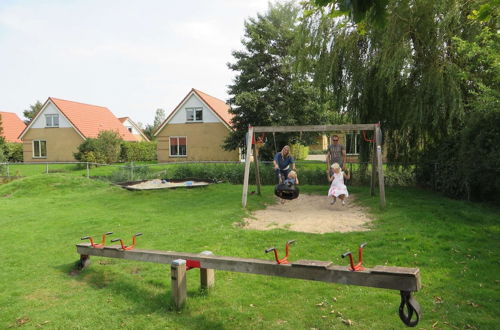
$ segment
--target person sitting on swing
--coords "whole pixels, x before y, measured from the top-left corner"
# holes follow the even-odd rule
[[[288,178],[284,180],[284,182],[283,183],[290,186],[293,185],[298,185],[299,183],[298,177],[296,172],[292,170],[288,174]]]
[[[293,158],[290,154],[290,147],[286,144],[279,153],[278,151],[275,156],[273,161],[276,174],[278,178],[278,182],[281,183],[285,180],[288,179],[288,175],[291,170],[295,170],[295,162]]]

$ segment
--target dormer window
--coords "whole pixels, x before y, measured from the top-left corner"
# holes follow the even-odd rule
[[[59,115],[57,114],[47,114],[45,115],[46,119],[46,127],[59,127]]]
[[[186,121],[189,122],[202,122],[203,120],[203,108],[186,108]]]

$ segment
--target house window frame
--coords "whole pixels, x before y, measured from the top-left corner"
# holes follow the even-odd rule
[[[360,143],[361,135],[359,131],[355,131],[357,132],[345,134],[347,135],[345,136],[346,140],[346,155],[354,156],[358,156],[359,155],[359,151],[358,147]],[[347,142],[350,137],[348,136],[354,136],[354,153],[352,152],[347,152],[349,151],[347,147]],[[351,144],[352,146],[352,141]]]
[[[59,114],[45,114],[45,127],[51,128],[54,127],[59,127]],[[57,124],[54,124],[54,119],[57,119]],[[50,126],[49,123],[49,117],[50,119]]]
[[[188,107],[190,108],[185,108],[186,112],[186,122],[203,122],[203,107]],[[192,119],[189,118],[189,112],[192,111]],[[197,119],[197,115],[198,113],[202,114],[200,115],[201,119]]]
[[[169,157],[177,157],[181,158],[183,157],[187,157],[187,136],[169,136]],[[185,140],[185,153],[184,155],[180,155],[180,149],[178,146],[180,146],[179,141],[180,138],[184,138]],[[171,142],[173,138],[175,138],[177,139],[177,153],[179,154],[173,155],[172,152],[172,144]]]
[[[40,159],[47,158],[47,141],[45,140],[33,140],[32,143],[32,158]],[[45,145],[45,155],[42,155],[42,141]],[[38,148],[35,147],[35,143],[38,142]],[[36,155],[36,151],[38,151],[38,156]]]

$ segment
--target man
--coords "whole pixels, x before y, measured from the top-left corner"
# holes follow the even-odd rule
[[[281,184],[281,176],[283,176],[283,180],[286,180],[288,178],[288,174],[292,169],[295,170],[295,163],[293,158],[290,154],[290,149],[288,145],[286,145],[282,148],[281,152],[277,152],[275,156],[273,161],[275,170],[279,181]]]
[[[327,166],[327,172],[329,172],[330,168],[333,163],[338,163],[342,169],[343,169],[346,164],[346,150],[345,146],[339,143],[339,139],[338,135],[333,135],[331,139],[332,143],[328,146],[326,162]]]

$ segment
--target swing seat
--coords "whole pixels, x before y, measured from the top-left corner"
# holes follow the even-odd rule
[[[291,185],[282,183],[275,185],[275,190],[274,192],[276,196],[282,199],[291,200],[295,199],[299,197],[299,188],[295,185]]]

